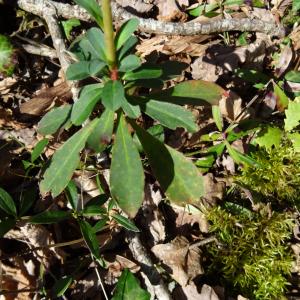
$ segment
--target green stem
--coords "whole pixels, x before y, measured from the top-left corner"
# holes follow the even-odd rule
[[[114,38],[113,22],[111,9],[110,0],[102,0],[103,23],[103,27],[105,40],[106,54],[109,67],[111,71],[115,70],[117,66],[116,57],[116,52]]]

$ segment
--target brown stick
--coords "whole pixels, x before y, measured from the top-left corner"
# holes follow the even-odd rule
[[[261,32],[274,36],[283,37],[285,36],[285,28],[277,24],[256,19],[247,18],[214,20],[213,22],[205,23],[192,22],[186,23],[163,22],[152,19],[147,19],[138,17],[130,13],[116,3],[112,1],[112,12],[115,20],[123,20],[125,21],[132,18],[139,18],[139,29],[142,31],[171,35],[190,35],[209,34],[230,31],[237,31],[244,32],[246,31]],[[49,1],[56,9],[58,14],[66,19],[73,18],[77,18],[84,21],[90,21],[90,17],[85,10],[76,5],[75,6],[67,4],[59,3],[49,0]],[[18,0],[17,2],[20,8],[32,13],[39,15],[41,15],[43,8],[43,0]]]

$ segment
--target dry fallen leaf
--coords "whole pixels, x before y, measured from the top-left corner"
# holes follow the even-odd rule
[[[125,8],[129,7],[132,10],[140,14],[147,13],[152,9],[154,5],[149,3],[145,3],[144,1],[140,0],[117,0],[116,2],[121,6]]]
[[[184,53],[187,55],[198,57],[196,56],[202,56],[205,52],[205,51],[208,46],[207,44],[204,45],[200,43],[206,40],[209,36],[169,36],[157,35],[149,39],[142,40],[136,48],[138,54],[144,57],[155,51],[160,52],[167,55],[174,55],[180,53]]]
[[[184,13],[179,9],[177,4],[175,0],[159,0],[157,4],[159,11],[158,20],[165,21],[185,21],[187,18],[186,14]]]
[[[293,56],[293,52],[290,46],[288,45],[286,45],[281,52],[278,62],[276,64],[275,69],[275,73],[277,77],[280,77],[288,68],[292,60]]]
[[[43,115],[46,111],[56,99],[62,102],[66,102],[72,98],[72,95],[69,87],[66,82],[62,82],[59,85],[48,88],[42,89],[37,96],[31,99],[27,102],[22,103],[20,106],[20,112],[23,114],[38,116]]]
[[[171,275],[175,281],[176,281],[182,286],[187,286],[188,282],[197,276],[203,274],[203,269],[201,265],[201,252],[199,248],[189,249],[189,242],[184,236],[178,236],[169,243],[163,244],[159,244],[155,246],[151,249],[154,254],[166,265],[173,271]]]

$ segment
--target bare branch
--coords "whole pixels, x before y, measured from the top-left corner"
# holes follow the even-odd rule
[[[174,35],[190,35],[209,34],[230,31],[237,31],[244,32],[246,31],[261,32],[274,36],[283,37],[285,36],[285,28],[275,23],[265,22],[259,19],[246,18],[236,19],[229,19],[213,20],[212,22],[204,23],[193,22],[183,23],[163,22],[152,19],[141,18],[127,11],[116,3],[112,1],[112,12],[115,20],[123,20],[125,21],[131,18],[139,18],[139,28],[141,31],[150,32],[161,34]],[[77,18],[84,21],[90,21],[90,17],[85,10],[76,5],[74,6],[67,4],[59,3],[49,0],[56,9],[58,14],[66,19],[73,18]],[[43,9],[42,0],[18,0],[19,7],[29,12],[39,15],[41,15],[41,10]]]

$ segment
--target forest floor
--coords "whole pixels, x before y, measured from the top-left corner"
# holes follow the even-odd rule
[[[90,148],[82,151],[79,165],[73,175],[73,185],[57,196],[40,192],[40,182],[53,154],[80,127],[70,128],[45,136],[38,132],[39,123],[43,116],[54,108],[73,103],[74,96],[88,80],[73,82],[66,79],[65,73],[74,55],[70,50],[78,38],[96,23],[83,15],[72,15],[73,11],[66,6],[66,14],[56,7],[56,15],[52,20],[45,10],[57,3],[74,6],[72,0],[0,0],[0,299],[141,299],[211,300],[224,299],[300,299],[300,240],[299,217],[300,193],[300,136],[299,132],[300,112],[300,0],[294,0],[148,0],[119,0],[112,7],[116,31],[128,16],[135,15],[143,26],[134,32],[138,40],[134,53],[144,62],[163,67],[171,74],[163,84],[162,90],[186,81],[197,80],[202,88],[207,85],[199,99],[213,97],[217,85],[223,93],[214,105],[200,101],[184,107],[193,113],[198,129],[192,133],[183,128],[170,129],[144,115],[138,118],[138,124],[169,146],[184,154],[199,170],[205,194],[197,201],[171,201],[149,166],[149,162],[140,150],[145,174],[144,200],[135,217],[128,220],[118,207],[110,200],[109,181],[112,152],[109,138],[105,151],[95,154]],[[84,215],[73,211],[71,219],[55,213],[72,211],[72,199],[81,202],[82,206],[100,202],[108,211],[104,219],[91,210]],[[95,260],[94,246],[78,223],[81,218],[100,228],[96,235],[102,267]],[[54,219],[40,220],[31,217],[47,211],[53,213]],[[10,57],[6,52],[10,47],[4,49],[4,36],[9,38],[12,48]],[[19,215],[12,223],[13,208],[9,199],[13,199]],[[58,42],[52,22],[61,32],[62,39]],[[142,93],[161,91],[157,88],[145,88]],[[207,24],[201,29],[194,24]]]

